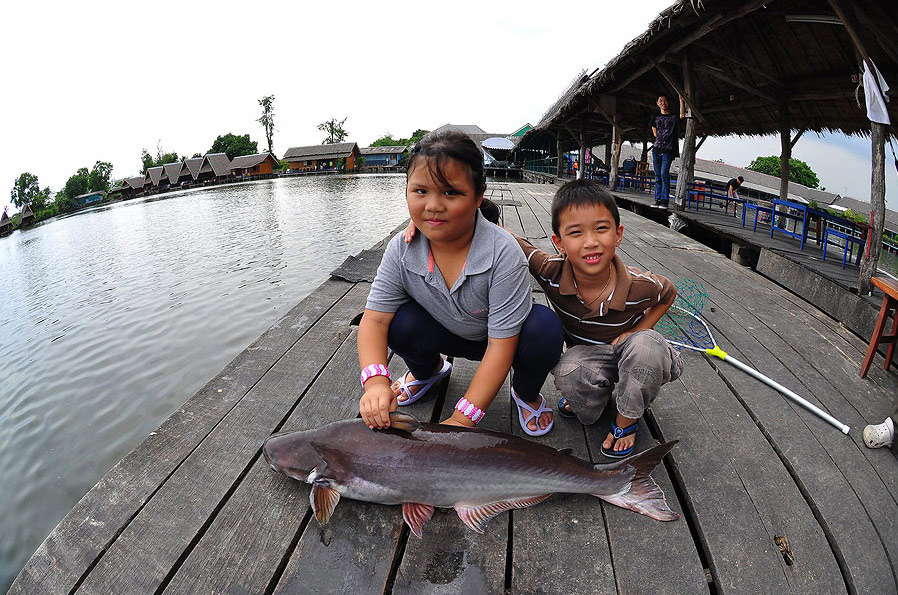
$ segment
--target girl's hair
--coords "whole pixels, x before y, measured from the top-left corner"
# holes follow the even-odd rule
[[[611,212],[616,226],[620,226],[620,214],[613,195],[605,188],[596,181],[583,178],[565,183],[556,193],[552,203],[551,212],[553,233],[560,236],[560,214],[568,209],[584,206],[605,206]]]
[[[483,163],[483,155],[474,142],[465,134],[455,130],[448,130],[443,132],[427,134],[417,143],[411,149],[407,165],[406,174],[410,174],[420,160],[426,159],[432,176],[439,182],[447,187],[452,187],[445,175],[444,168],[448,159],[452,159],[468,166],[471,174],[471,181],[476,195],[482,195],[486,188],[486,181]]]

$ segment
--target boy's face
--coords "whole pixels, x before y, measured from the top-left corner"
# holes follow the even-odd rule
[[[614,256],[616,247],[620,244],[623,234],[623,225],[616,226],[611,212],[605,205],[584,205],[563,210],[559,215],[559,235],[553,234],[552,240],[562,253],[566,254],[573,268],[578,284],[583,285],[591,282],[602,283],[607,282],[609,268]]]

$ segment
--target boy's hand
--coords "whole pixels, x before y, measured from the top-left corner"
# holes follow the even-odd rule
[[[406,243],[411,242],[417,230],[417,229],[413,221],[410,221],[405,229],[402,233],[403,238]]]
[[[611,343],[613,345],[617,345],[625,340],[636,332],[631,330],[626,332],[622,333],[613,339]]]
[[[390,426],[389,413],[398,409],[398,401],[389,383],[377,380],[383,377],[375,377],[369,380],[369,386],[361,398],[359,407],[362,418],[369,428],[386,428]]]

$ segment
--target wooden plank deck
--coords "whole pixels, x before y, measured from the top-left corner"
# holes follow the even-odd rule
[[[898,386],[898,375],[874,366],[866,380],[856,376],[867,345],[828,316],[772,282],[692,240],[631,212],[621,211],[626,233],[620,251],[624,261],[673,278],[701,279],[711,295],[704,312],[722,348],[824,408],[853,428],[847,437],[728,364],[688,351],[683,376],[663,389],[639,434],[640,448],[675,438],[681,442],[654,474],[682,520],[663,524],[587,496],[558,495],[535,507],[500,515],[482,536],[467,530],[451,511],[437,511],[420,541],[410,535],[397,508],[343,500],[327,528],[319,529],[308,508],[308,486],[271,472],[260,455],[261,442],[272,432],[308,428],[357,415],[358,392],[354,318],[363,308],[379,245],[341,266],[342,278],[332,277],[249,347],[116,466],[70,512],[34,554],[11,587],[10,593],[707,593],[898,593],[898,461],[888,450],[866,450],[860,436],[864,424],[882,419]],[[489,186],[501,206],[503,224],[549,249],[551,186],[509,183]],[[558,417],[554,431],[538,440],[598,462],[603,420],[590,427]],[[459,361],[438,395],[407,408],[420,419],[436,420],[446,415],[473,375],[476,364]],[[482,424],[491,429],[520,434],[507,383]],[[558,397],[550,378],[543,391],[550,403]],[[792,559],[780,550],[780,536],[787,538]],[[404,371],[401,360],[389,363],[394,374]]]

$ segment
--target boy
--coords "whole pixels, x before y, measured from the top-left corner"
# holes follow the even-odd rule
[[[583,179],[567,183],[558,190],[552,204],[552,239],[561,255],[549,254],[538,249],[525,239],[516,236],[527,257],[531,273],[541,285],[563,323],[568,347],[553,371],[556,386],[563,396],[558,405],[560,415],[577,418],[585,425],[596,423],[615,388],[616,417],[602,445],[602,453],[611,458],[622,458],[632,453],[639,419],[662,385],[679,377],[682,367],[679,354],[652,328],[674,302],[677,290],[668,279],[625,266],[615,251],[622,239],[623,230],[614,197],[596,182]]]

